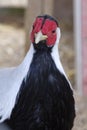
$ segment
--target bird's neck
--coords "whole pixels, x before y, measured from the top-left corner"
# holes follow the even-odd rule
[[[55,64],[58,70],[65,75],[65,73],[63,69],[62,64],[61,64],[58,50],[58,46],[56,43],[55,46],[53,48],[47,49],[45,47],[44,51],[42,51],[43,47],[42,49],[37,49],[37,51],[33,45],[32,43],[30,47],[30,48],[23,61],[19,66],[18,69],[22,71],[20,72],[23,73],[23,77],[25,77],[26,76],[31,64],[32,60],[34,56],[34,54],[39,54],[37,55],[46,54],[47,53],[51,55],[51,57]]]

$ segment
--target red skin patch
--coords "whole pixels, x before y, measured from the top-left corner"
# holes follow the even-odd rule
[[[47,46],[53,46],[55,44],[57,37],[56,31],[57,27],[57,25],[55,21],[48,19],[46,19],[43,25],[43,20],[45,19],[41,18],[36,18],[36,20],[33,25],[33,28],[31,34],[31,38],[32,44],[34,42],[35,38],[35,34],[39,32],[40,31],[41,31],[43,35],[47,35],[48,37],[46,41]]]

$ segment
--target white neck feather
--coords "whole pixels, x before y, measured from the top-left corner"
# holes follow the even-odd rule
[[[60,60],[58,49],[58,46],[61,35],[60,29],[58,27],[57,30],[57,39],[55,44],[52,50],[52,51],[51,55],[56,65],[56,66],[60,72],[64,74],[65,76],[65,73],[61,63]]]
[[[61,73],[64,74],[64,75],[69,83],[71,88],[72,90],[72,88],[71,84],[66,75],[60,60],[58,48],[59,41],[61,36],[61,33],[59,28],[57,28],[57,39],[55,44],[52,50],[52,51],[51,55],[56,65],[56,66]]]

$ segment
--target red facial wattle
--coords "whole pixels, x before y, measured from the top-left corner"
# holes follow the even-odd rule
[[[42,24],[43,20],[43,18],[37,18],[34,23],[33,26],[33,28],[31,34],[31,38],[30,36],[32,43],[34,43],[35,38],[35,34],[39,32],[41,29]]]
[[[33,28],[31,34],[31,38],[32,44],[34,42],[35,38],[35,34],[39,32],[40,31],[41,31],[43,35],[47,35],[48,39],[47,37],[46,41],[47,46],[53,46],[55,44],[57,37],[56,31],[57,27],[57,25],[55,21],[48,19],[45,20],[43,24],[43,20],[45,19],[41,18],[37,18],[33,25]]]

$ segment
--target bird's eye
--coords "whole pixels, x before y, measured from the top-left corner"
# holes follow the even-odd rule
[[[53,30],[52,33],[55,33],[56,31],[57,30]]]
[[[32,28],[34,29],[35,28],[33,24]]]

